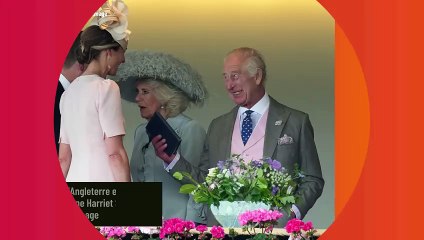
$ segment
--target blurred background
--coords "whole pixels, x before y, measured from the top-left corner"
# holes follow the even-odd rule
[[[234,106],[227,95],[222,77],[222,69],[223,59],[227,52],[235,48],[245,46],[256,48],[264,55],[268,70],[267,91],[273,98],[288,106],[309,113],[315,132],[315,138],[326,184],[322,196],[304,219],[313,222],[316,228],[327,228],[334,221],[334,24],[334,18],[315,0],[198,0],[125,0],[129,10],[129,28],[131,32],[128,50],[145,49],[170,53],[188,63],[200,72],[211,96],[202,108],[190,108],[185,114],[200,122],[206,130],[212,119],[228,111]],[[124,140],[125,147],[130,158],[132,153],[134,132],[137,126],[144,121],[140,116],[137,104],[122,101],[127,134]]]

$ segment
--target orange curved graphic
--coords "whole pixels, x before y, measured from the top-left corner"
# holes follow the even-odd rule
[[[336,22],[335,37],[335,122],[335,191],[335,209],[336,217],[340,213],[350,197],[360,177],[366,156],[368,147],[370,132],[370,117],[368,95],[366,83],[358,58],[351,44],[341,28]]]

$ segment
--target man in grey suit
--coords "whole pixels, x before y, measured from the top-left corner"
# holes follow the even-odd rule
[[[182,155],[170,156],[163,152],[166,147],[166,141],[158,136],[153,139],[153,144],[159,157],[172,167],[170,174],[177,172],[188,172],[198,181],[204,181],[209,168],[216,166],[218,161],[230,158],[232,153],[244,154],[250,150],[236,145],[243,139],[242,145],[248,146],[250,136],[257,136],[256,144],[251,147],[259,151],[261,156],[270,157],[281,162],[282,166],[291,171],[297,163],[304,176],[303,180],[296,192],[300,197],[298,202],[292,206],[290,213],[286,213],[279,225],[284,225],[290,219],[295,217],[302,219],[320,196],[323,190],[324,183],[319,160],[314,140],[313,128],[307,114],[281,104],[268,95],[265,90],[266,66],[262,56],[257,50],[250,48],[239,48],[231,51],[225,58],[223,75],[225,86],[229,96],[236,105],[231,111],[213,120],[209,127],[202,155],[201,164],[197,167],[192,166]],[[214,217],[208,216],[208,225],[216,224]],[[240,134],[236,133],[235,129],[241,129]],[[253,151],[254,156],[258,151]],[[241,153],[236,151],[242,149]]]

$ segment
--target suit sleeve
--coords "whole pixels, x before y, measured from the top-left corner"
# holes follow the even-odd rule
[[[309,119],[308,115],[305,115],[302,122],[299,139],[300,144],[299,149],[299,162],[301,170],[304,175],[302,182],[298,188],[297,192],[300,198],[296,205],[300,211],[303,218],[316,201],[321,195],[323,190],[324,184],[324,180],[322,177],[322,173],[314,138],[313,128]]]
[[[59,142],[60,130],[61,118],[59,106],[60,101],[62,94],[64,91],[62,86],[60,82],[58,82],[55,99],[54,116],[54,126],[55,140],[57,152],[58,152],[59,148]]]
[[[203,146],[206,138],[206,132],[201,125],[197,122],[192,120],[187,123],[181,130],[181,136],[182,142],[180,148],[180,154],[194,167],[198,168],[201,161],[200,161],[203,150]],[[191,220],[197,222],[206,223],[205,204],[195,203],[191,195],[187,203],[186,219]]]
[[[182,128],[181,133],[181,137],[182,141],[180,149],[180,154],[189,162],[195,167],[199,166],[200,160],[202,154],[204,142],[205,142],[206,134],[205,130],[197,122],[192,120]]]
[[[130,161],[130,171],[133,183],[134,182],[145,182],[144,169],[145,162],[144,158],[144,154],[142,152],[143,143],[142,142],[143,135],[147,135],[146,134],[144,130],[146,124],[141,124],[136,128],[134,136],[134,144],[132,153]]]
[[[190,174],[196,181],[200,182],[204,181],[208,173],[209,166],[208,151],[209,148],[208,145],[209,134],[211,127],[209,127],[208,133],[205,138],[203,146],[198,143],[191,143],[194,144],[188,148],[196,148],[195,152],[196,151],[200,151],[197,156],[200,156],[196,159],[192,159],[187,155],[182,152],[181,157],[172,169],[171,168],[170,174],[174,174],[176,172],[186,172]],[[191,182],[184,178],[182,184],[191,183]]]

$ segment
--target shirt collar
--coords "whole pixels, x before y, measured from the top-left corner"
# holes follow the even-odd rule
[[[59,81],[63,87],[65,91],[68,87],[69,87],[70,83],[66,78],[64,75],[60,74]]]
[[[263,97],[251,108],[250,109],[256,113],[258,113],[261,115],[263,115],[269,107],[270,101],[269,95],[266,92]],[[238,112],[240,115],[249,109],[247,108],[240,106]]]

